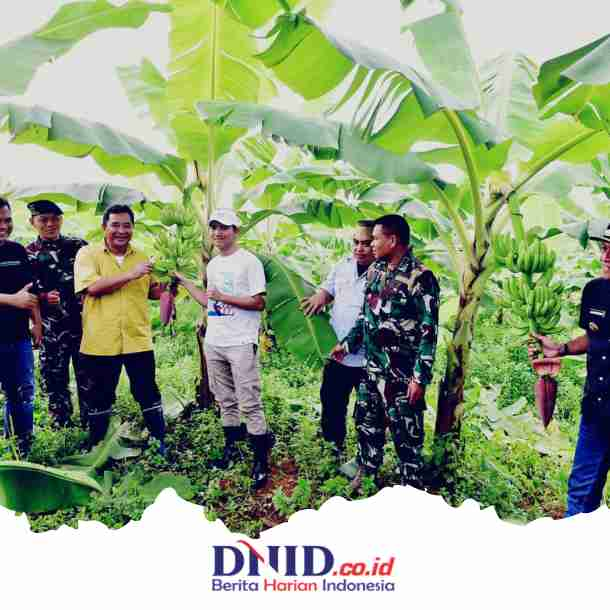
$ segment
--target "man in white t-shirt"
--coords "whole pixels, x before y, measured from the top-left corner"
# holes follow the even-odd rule
[[[207,326],[204,347],[211,390],[220,406],[225,440],[225,444],[222,458],[210,462],[211,467],[227,469],[242,458],[236,443],[242,437],[240,425],[241,417],[245,419],[250,444],[254,455],[253,488],[257,490],[266,484],[268,477],[268,452],[272,443],[272,436],[268,431],[261,400],[261,384],[257,351],[261,312],[265,306],[266,283],[262,262],[255,256],[237,245],[240,221],[233,209],[221,208],[213,213],[209,220],[210,236],[219,253],[207,266],[207,290],[202,290],[177,273],[177,279],[199,303],[207,308]]]

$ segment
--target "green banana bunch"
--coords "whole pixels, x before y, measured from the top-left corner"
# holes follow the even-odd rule
[[[506,260],[510,250],[511,246],[511,242],[512,238],[507,234],[502,234],[500,235],[496,235],[492,240],[492,246],[496,260],[499,265],[506,266]]]
[[[504,286],[505,290],[510,297],[509,304],[516,304],[521,307],[523,307],[527,304],[530,290],[529,287],[524,279],[513,276],[507,280]]]
[[[533,243],[528,246],[525,242],[521,242],[518,247],[517,260],[516,264],[518,271],[527,275],[531,275],[535,273],[544,273],[553,268],[556,260],[556,253],[550,250],[538,239]]]
[[[505,299],[503,305],[508,308],[514,326],[523,333],[534,332],[540,332],[544,334],[551,334],[557,331],[557,327],[560,321],[563,287],[557,283],[550,285],[540,283],[532,289],[524,277],[511,277],[504,283]]]
[[[160,221],[167,229],[155,236],[155,262],[153,268],[154,273],[163,281],[169,279],[171,272],[176,271],[184,275],[195,278],[199,275],[199,257],[201,252],[202,242],[201,230],[193,212],[184,205],[171,204],[164,207],[161,213]]]

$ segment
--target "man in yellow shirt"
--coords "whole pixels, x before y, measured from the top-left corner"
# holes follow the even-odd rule
[[[83,319],[83,335],[80,350],[85,398],[87,402],[91,447],[103,439],[108,427],[121,370],[125,366],[133,396],[140,405],[145,422],[152,436],[160,441],[160,453],[165,454],[164,436],[165,427],[160,394],[155,378],[155,367],[148,299],[159,299],[162,288],[151,280],[152,263],[145,255],[130,245],[134,227],[134,213],[127,205],[113,205],[106,209],[103,217],[104,243],[87,246],[79,250],[75,262],[75,292],[84,294]]]

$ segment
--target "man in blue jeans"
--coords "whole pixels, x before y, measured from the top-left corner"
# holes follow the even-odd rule
[[[40,345],[42,333],[37,297],[28,291],[31,286],[32,276],[27,254],[24,247],[8,239],[13,229],[12,215],[10,205],[5,199],[0,198],[0,360],[0,382],[6,398],[4,409],[4,430],[7,437],[14,433],[17,439],[17,446],[21,457],[25,457],[30,449],[33,427],[34,370],[32,346],[29,327],[29,318],[33,319],[32,335],[36,344]]]
[[[535,335],[542,345],[545,357],[561,357],[567,355],[587,354],[587,375],[582,402],[582,415],[572,471],[568,483],[568,504],[565,517],[594,511],[600,506],[610,464],[610,224],[602,235],[589,237],[600,244],[602,269],[601,276],[592,280],[583,288],[579,325],[587,333],[561,345],[542,335]],[[535,350],[530,347],[530,356]]]

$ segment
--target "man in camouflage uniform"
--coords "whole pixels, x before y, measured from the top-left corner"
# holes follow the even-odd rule
[[[74,262],[78,250],[88,244],[84,240],[61,235],[63,212],[56,203],[46,200],[38,200],[27,205],[32,215],[30,221],[40,237],[26,247],[35,280],[35,289],[39,297],[44,332],[40,355],[40,366],[43,388],[48,396],[49,411],[56,425],[60,428],[69,424],[73,408],[69,388],[69,367],[71,359],[74,368],[79,399],[81,423],[86,427],[86,412],[82,391],[82,376],[79,371],[78,360],[79,349],[82,333],[81,313],[82,309],[81,299],[74,294]]]
[[[358,436],[358,472],[352,483],[354,490],[359,487],[365,474],[376,477],[383,460],[386,417],[392,435],[398,458],[402,484],[422,488],[422,461],[421,452],[424,438],[423,413],[426,407],[424,397],[426,386],[431,382],[438,330],[439,287],[435,276],[415,258],[409,245],[410,233],[408,223],[399,215],[388,215],[375,220],[372,247],[376,262],[369,268],[362,311],[354,326],[346,338],[333,349],[331,356],[340,360],[348,353],[354,353],[364,345],[366,364],[366,379],[360,385],[354,414]]]

